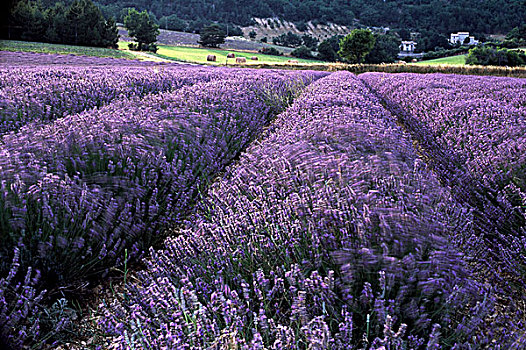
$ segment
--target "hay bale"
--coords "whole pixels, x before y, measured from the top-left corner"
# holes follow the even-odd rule
[[[418,60],[414,58],[415,59],[412,59],[413,64],[414,62],[418,62]]]
[[[245,63],[247,62],[245,57],[237,57],[236,59],[236,63],[240,64]]]
[[[253,56],[252,55],[251,60],[258,60],[258,57],[257,56]]]
[[[401,60],[397,61],[397,64],[401,64],[404,65],[407,63],[405,62],[406,61]]]
[[[227,56],[227,58],[235,58],[235,54],[233,53],[228,53]]]
[[[211,54],[207,56],[207,61],[211,61],[215,62],[216,61],[216,57],[215,55],[211,55]]]
[[[289,60],[286,62],[291,63],[299,63],[299,61],[297,60]]]

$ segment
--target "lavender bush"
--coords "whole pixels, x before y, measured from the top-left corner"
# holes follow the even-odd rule
[[[2,271],[8,271],[7,258],[10,249],[21,241],[24,247],[20,254],[21,265],[40,269],[42,277],[39,287],[57,288],[105,271],[122,263],[126,248],[130,259],[137,258],[147,248],[158,241],[191,210],[193,202],[203,193],[212,176],[223,169],[263,128],[303,87],[324,74],[304,72],[294,73],[263,71],[257,74],[234,70],[222,72],[223,78],[213,81],[203,81],[176,91],[139,97],[122,98],[105,107],[62,118],[38,128],[28,124],[18,132],[3,136],[0,150],[1,188],[0,207],[1,257]]]
[[[19,133],[4,137],[1,166],[2,170],[2,230],[4,242],[23,235],[31,253],[30,261],[39,263],[41,259],[55,261],[51,270],[60,274],[57,278],[81,276],[87,271],[92,271],[107,259],[115,261],[125,247],[130,248],[132,257],[151,245],[168,225],[177,223],[212,175],[226,165],[263,127],[271,118],[271,109],[279,107],[282,102],[265,93],[261,83],[263,79],[274,86],[277,96],[287,96],[290,82],[284,74],[260,73],[268,76],[250,78],[246,76],[213,82],[199,83],[176,92],[118,102],[107,107],[62,119],[41,128],[24,127]]]
[[[175,237],[167,239],[164,251],[152,251],[145,271],[138,273],[137,280],[127,284],[126,297],[103,304],[104,316],[99,324],[112,335],[112,346],[122,349],[264,349],[400,349],[475,348],[475,344],[490,344],[494,335],[481,332],[494,301],[490,292],[471,278],[459,253],[448,241],[460,231],[470,231],[471,212],[456,203],[414,152],[409,136],[398,128],[391,115],[357,78],[341,71],[316,82],[271,126],[263,140],[253,145],[241,158],[211,189],[197,211]]]
[[[41,300],[45,291],[38,292],[35,288],[40,274],[38,269],[34,275],[31,268],[29,268],[23,282],[16,282],[15,278],[19,271],[20,263],[20,250],[16,248],[8,274],[5,278],[0,278],[0,345],[5,346],[9,345],[19,347],[29,338],[38,339],[40,330],[38,318],[31,325],[28,320],[33,319],[38,313],[38,304]]]
[[[0,134],[17,130],[24,125],[31,122],[37,123],[47,123],[70,114],[75,114],[96,107],[100,107],[116,99],[136,96],[141,97],[151,93],[156,93],[176,89],[184,85],[193,84],[200,81],[207,81],[220,77],[220,71],[202,68],[184,66],[163,68],[163,67],[117,67],[112,68],[82,67],[70,67],[52,68],[44,67],[4,68],[0,70]]]
[[[435,74],[423,76],[408,74],[393,75],[374,73],[367,73],[359,76],[382,97],[419,142],[422,151],[434,168],[442,182],[450,186],[457,200],[470,206],[475,210],[476,235],[463,234],[456,238],[468,253],[475,258],[479,269],[487,271],[489,266],[492,274],[504,285],[508,286],[524,297],[523,286],[526,280],[526,164],[526,79],[482,77]]]

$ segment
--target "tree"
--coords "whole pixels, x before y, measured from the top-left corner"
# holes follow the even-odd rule
[[[156,51],[155,43],[159,34],[159,26],[153,22],[146,10],[139,12],[134,8],[130,8],[124,19],[124,24],[129,33],[130,36],[134,38],[137,43],[137,50],[147,50]]]
[[[415,52],[420,52],[437,51],[441,49],[445,49],[451,46],[447,38],[443,35],[435,31],[431,30],[422,30],[421,35],[417,41]]]
[[[318,39],[307,34],[305,34],[301,36],[302,42],[303,40],[303,45],[311,49],[316,49],[317,46],[319,41],[318,40]]]
[[[249,35],[249,38],[254,39],[256,38],[257,34],[254,30],[251,30],[248,35]]]
[[[343,36],[339,35],[335,35],[330,38],[325,40],[318,45],[318,58],[325,61],[334,62],[341,59],[337,53],[339,49],[339,43]]]
[[[9,35],[11,39],[19,39],[31,41],[40,41],[44,39],[47,25],[41,4],[41,3],[34,1],[20,1],[15,5],[10,14],[10,31]]]
[[[290,47],[298,47],[302,44],[303,40],[300,36],[289,31],[290,32],[284,33],[282,34],[277,37],[273,38],[273,43],[277,45],[280,45]]]
[[[344,37],[340,42],[340,48],[338,54],[342,57],[347,61],[351,63],[362,63],[366,55],[373,49],[375,42],[375,38],[370,30],[362,29],[354,29],[351,33]]]
[[[402,40],[411,40],[410,31],[405,28],[401,28],[403,29],[398,30],[398,34]]]
[[[44,37],[46,41],[53,43],[62,43],[64,39],[66,28],[68,27],[66,17],[65,18],[66,8],[63,2],[58,2],[53,7],[46,10],[45,15],[47,19],[48,23],[48,27],[46,33]]]
[[[273,47],[264,47],[257,51],[260,53],[268,55],[282,56],[284,54],[275,48]]]
[[[102,35],[102,46],[112,48],[118,48],[118,44],[119,36],[117,27],[115,19],[111,16],[106,22],[103,28]]]
[[[67,8],[63,2],[58,2],[49,8],[44,8],[41,1],[24,1],[17,2],[10,14],[10,34],[12,39],[17,39],[79,45],[103,47],[115,47],[118,40],[118,33],[114,19],[106,21],[99,8],[90,0],[75,0]]]
[[[511,30],[506,36],[506,40],[513,40],[513,39],[526,41],[526,24],[522,24],[520,27],[516,27]]]
[[[329,41],[330,40],[325,40],[319,44],[318,47],[318,58],[322,60],[332,62],[336,61],[336,52],[332,47]]]
[[[64,41],[78,45],[95,46],[102,46],[102,38],[101,33],[105,24],[101,11],[89,0],[75,0],[66,10],[65,14],[66,22]]]
[[[298,58],[304,58],[306,59],[313,58],[313,56],[310,49],[307,47],[303,45],[291,52],[291,55]]]
[[[365,62],[377,64],[382,63],[392,63],[396,61],[399,51],[399,47],[400,43],[398,39],[391,35],[377,35],[374,46],[370,53],[365,57]]]
[[[207,26],[206,26],[200,31],[200,35],[199,44],[205,47],[217,47],[225,42],[226,34],[220,25],[216,24],[212,24]]]
[[[184,31],[187,27],[187,23],[179,18],[174,14],[173,14],[169,16],[165,16],[160,19],[160,26],[165,29],[177,31]]]
[[[526,65],[526,54],[516,51],[503,48],[498,48],[487,46],[481,46],[470,49],[466,60],[466,64],[473,65],[478,65],[515,66]]]

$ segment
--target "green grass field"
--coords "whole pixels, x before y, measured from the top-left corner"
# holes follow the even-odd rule
[[[88,47],[80,46],[53,44],[37,42],[31,42],[7,40],[0,40],[0,51],[34,52],[46,53],[65,54],[83,55],[87,56],[106,57],[133,59],[137,57],[134,54],[126,51],[103,48]]]
[[[465,62],[467,55],[456,55],[458,56],[453,56],[423,61],[418,62],[415,64],[420,65],[443,65],[441,64],[448,65],[465,65]]]
[[[167,59],[185,62],[200,63],[213,63],[215,62],[208,62],[206,57],[210,54],[216,55],[217,60],[215,64],[225,64],[227,54],[233,52],[235,53],[236,57],[243,57],[247,58],[247,63],[282,63],[292,59],[292,60],[296,60],[300,63],[320,63],[322,61],[302,59],[286,56],[276,56],[257,53],[225,50],[220,49],[202,48],[176,46],[158,45],[158,50],[156,56]],[[128,42],[119,42],[119,49],[127,49]],[[250,58],[254,56],[258,57],[258,61],[252,61]],[[235,59],[228,59],[228,63],[235,63]]]

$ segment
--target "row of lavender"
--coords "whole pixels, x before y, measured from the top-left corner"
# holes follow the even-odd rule
[[[139,273],[136,280],[127,284],[126,298],[101,305],[104,315],[99,325],[114,336],[111,346],[121,349],[202,349],[219,348],[254,349],[414,349],[463,348],[491,343],[499,329],[485,329],[485,316],[492,312],[494,296],[471,278],[464,265],[463,258],[449,243],[451,236],[470,231],[471,213],[456,203],[415,153],[409,136],[396,126],[392,116],[357,78],[350,73],[340,72],[319,80],[279,118],[261,142],[250,147],[236,166],[231,168],[211,189],[199,209],[174,238],[168,238],[162,251],[151,251],[146,270]],[[505,347],[509,334],[500,334],[500,343]]]
[[[36,67],[13,68],[12,67],[0,69],[0,134],[18,130],[22,126],[30,122],[41,123],[48,123],[61,117],[108,104],[115,99],[136,96],[140,97],[152,93],[167,91],[198,82],[215,79],[221,76],[218,70],[184,66],[180,67],[159,68],[137,67],[118,67],[107,68],[66,66],[58,68]]]
[[[105,107],[62,118],[40,128],[28,124],[17,133],[5,135],[0,146],[0,238],[2,242],[0,265],[3,277],[9,271],[9,277],[0,280],[0,325],[9,342],[18,345],[25,340],[43,339],[43,332],[34,328],[43,312],[36,308],[37,292],[44,288],[54,291],[90,276],[103,274],[114,266],[121,266],[125,259],[139,258],[143,251],[165,237],[167,229],[179,223],[191,210],[193,202],[201,195],[214,174],[223,169],[304,86],[325,73],[289,73],[266,71],[251,74],[238,70],[224,70],[222,79],[199,82],[176,91],[118,100]],[[28,266],[41,277],[38,283],[30,270],[24,282],[21,275]],[[196,71],[188,69],[185,74],[192,75]],[[16,253],[10,265],[13,249]],[[30,287],[37,282],[38,289]]]
[[[366,73],[360,77],[375,90],[399,116],[420,143],[421,147],[443,182],[449,185],[458,200],[469,205],[477,211],[476,220],[478,235],[462,242],[470,254],[478,259],[477,265],[487,267],[500,263],[492,274],[524,296],[523,286],[526,280],[526,85],[526,79],[464,76],[434,74],[423,77],[413,74],[392,75],[377,73]],[[487,259],[493,260],[489,265]]]
[[[165,62],[143,61],[136,59],[131,59],[108,57],[102,57],[71,54],[60,54],[37,52],[22,52],[0,51],[0,64],[4,66],[48,66],[87,66],[91,67],[98,66],[112,67],[119,66],[177,66],[182,63],[177,62]]]

